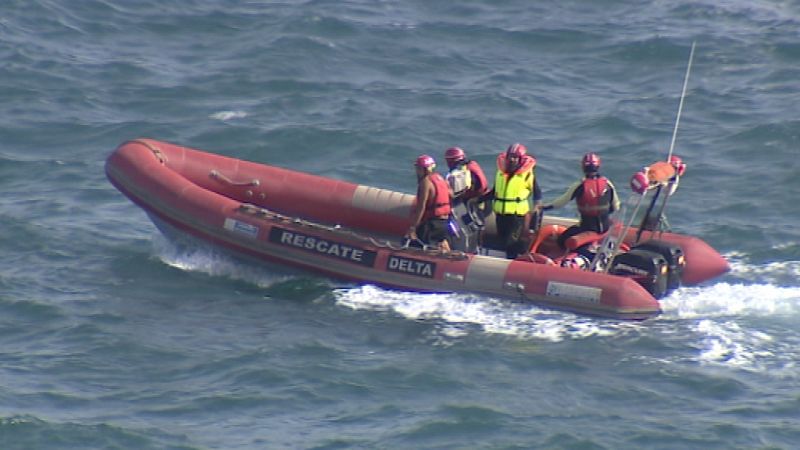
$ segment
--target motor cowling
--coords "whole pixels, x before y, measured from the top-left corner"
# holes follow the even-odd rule
[[[667,294],[667,283],[669,272],[668,264],[664,257],[659,253],[643,249],[633,249],[627,252],[619,254],[615,256],[610,266],[609,273],[614,275],[627,276],[632,278],[640,284],[657,299],[661,298]]]
[[[667,281],[667,290],[671,291],[680,287],[683,271],[686,264],[684,253],[681,247],[677,244],[661,240],[653,239],[640,243],[633,247],[639,249],[655,252],[663,256],[667,263],[669,271]]]

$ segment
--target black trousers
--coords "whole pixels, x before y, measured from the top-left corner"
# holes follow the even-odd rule
[[[518,255],[527,251],[526,244],[528,243],[523,238],[523,234],[525,226],[525,216],[516,215],[496,214],[496,225],[498,237],[506,252],[506,257],[510,259],[515,259]]]
[[[448,225],[448,219],[432,218],[422,223],[416,228],[416,232],[419,239],[426,244],[431,245],[436,245],[446,240],[449,242],[450,236]]]

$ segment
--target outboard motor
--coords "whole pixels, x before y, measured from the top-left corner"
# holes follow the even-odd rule
[[[610,266],[609,273],[615,275],[629,276],[635,280],[640,284],[657,299],[663,297],[667,291],[667,282],[669,271],[668,263],[660,253],[638,248],[615,256]]]
[[[634,248],[650,251],[660,254],[666,261],[668,266],[667,289],[668,292],[680,287],[682,275],[685,265],[685,258],[682,248],[677,244],[659,240],[653,239],[636,245]]]

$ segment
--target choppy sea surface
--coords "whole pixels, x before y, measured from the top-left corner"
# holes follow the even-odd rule
[[[792,1],[573,1],[473,0],[458,2],[367,0],[264,1],[202,0],[5,0],[0,7],[0,418],[1,449],[445,449],[480,448],[503,449],[793,449],[800,443],[800,205],[800,118],[800,3]],[[123,140],[147,137],[369,185],[414,192],[412,159],[422,152],[441,158],[445,148],[459,144],[491,174],[495,155],[512,142],[522,142],[536,155],[545,199],[556,197],[579,174],[577,160],[588,150],[602,155],[605,173],[621,187],[640,166],[664,157],[670,144],[692,41],[697,45],[675,147],[689,168],[667,211],[674,230],[702,237],[730,260],[732,272],[701,286],[679,289],[664,300],[661,317],[634,323],[584,317],[486,297],[463,295],[420,295],[345,284],[308,274],[278,273],[201,246],[178,246],[162,238],[144,213],[108,184],[103,169],[105,158]]]

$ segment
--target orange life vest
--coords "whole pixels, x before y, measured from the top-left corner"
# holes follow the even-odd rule
[[[608,180],[604,177],[599,177],[595,178],[586,178],[582,184],[582,195],[576,199],[578,210],[582,216],[595,217],[609,213],[611,206],[611,195],[609,195]]]
[[[481,168],[477,162],[470,160],[466,166],[469,171],[474,178],[470,188],[463,194],[463,199],[465,200],[478,197],[489,191],[486,178]]]
[[[422,220],[425,221],[435,217],[439,217],[450,216],[451,208],[449,193],[449,186],[446,180],[438,172],[434,172],[429,175],[429,180],[433,183],[435,194],[428,198]]]

